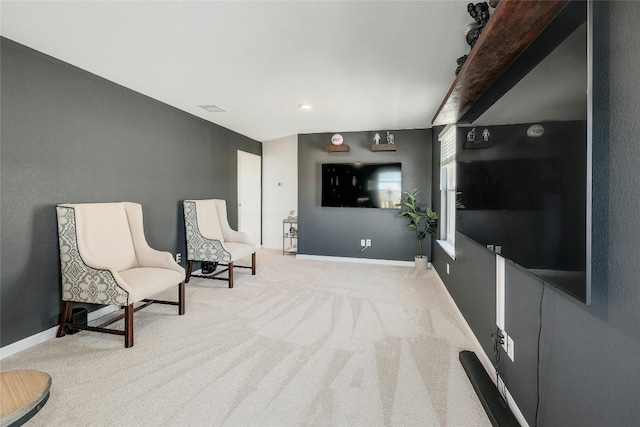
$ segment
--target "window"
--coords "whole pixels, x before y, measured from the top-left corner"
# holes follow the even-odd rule
[[[455,125],[447,125],[444,130],[440,133],[438,138],[441,144],[440,183],[441,197],[440,234],[438,242],[443,249],[455,260],[455,230],[456,200],[457,196],[456,189],[456,129]]]

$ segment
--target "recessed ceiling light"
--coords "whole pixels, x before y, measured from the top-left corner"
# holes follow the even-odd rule
[[[312,109],[312,105],[308,104],[300,104],[299,107],[300,109],[305,110],[310,110]]]
[[[217,105],[213,104],[209,105],[201,105],[200,108],[202,108],[210,112],[215,113],[221,112],[225,112],[227,111],[223,108]]]

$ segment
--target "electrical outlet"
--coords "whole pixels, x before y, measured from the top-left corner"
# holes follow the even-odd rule
[[[365,239],[361,239],[361,247],[366,247],[366,244]]]
[[[366,247],[371,247],[371,239],[366,239]]]
[[[182,259],[182,254],[180,253],[178,253],[175,255],[175,259],[177,263],[180,263]]]
[[[508,343],[509,337],[505,330],[500,330],[500,334],[502,335],[502,342],[501,344],[506,354],[507,352],[508,354]]]
[[[511,336],[508,336],[506,341],[507,343],[507,354],[509,358],[510,358],[513,363],[514,360],[514,352],[515,354],[514,347],[514,342]]]
[[[499,245],[495,245],[495,249],[494,249],[497,254],[501,254],[501,246]]]
[[[446,271],[448,275],[449,273],[449,269],[450,271],[449,267],[449,263],[447,263],[446,266]]]
[[[514,346],[515,348],[514,342],[511,336],[508,335],[506,331],[502,330],[499,332],[502,334],[503,338],[502,343],[502,347],[507,355],[511,361],[514,361],[514,356],[515,352]]]

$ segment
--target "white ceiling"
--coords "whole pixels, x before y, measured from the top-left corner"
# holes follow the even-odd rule
[[[455,77],[456,58],[470,52],[464,37],[464,29],[472,20],[466,10],[466,1],[91,1],[1,1],[1,35],[177,108],[260,141],[266,141],[300,133],[427,128]],[[228,111],[221,113],[210,113],[198,107],[215,103]],[[312,104],[312,111],[300,110],[299,104]]]

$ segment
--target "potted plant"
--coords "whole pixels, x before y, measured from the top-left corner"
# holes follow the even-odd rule
[[[404,198],[396,206],[400,207],[401,211],[397,216],[409,219],[408,229],[413,232],[418,243],[418,254],[415,258],[416,267],[421,268],[427,268],[428,264],[427,256],[423,252],[423,241],[429,234],[435,236],[437,231],[438,219],[437,213],[429,208],[425,208],[424,205],[418,202],[416,196],[421,192],[416,187],[410,191],[404,192]]]

